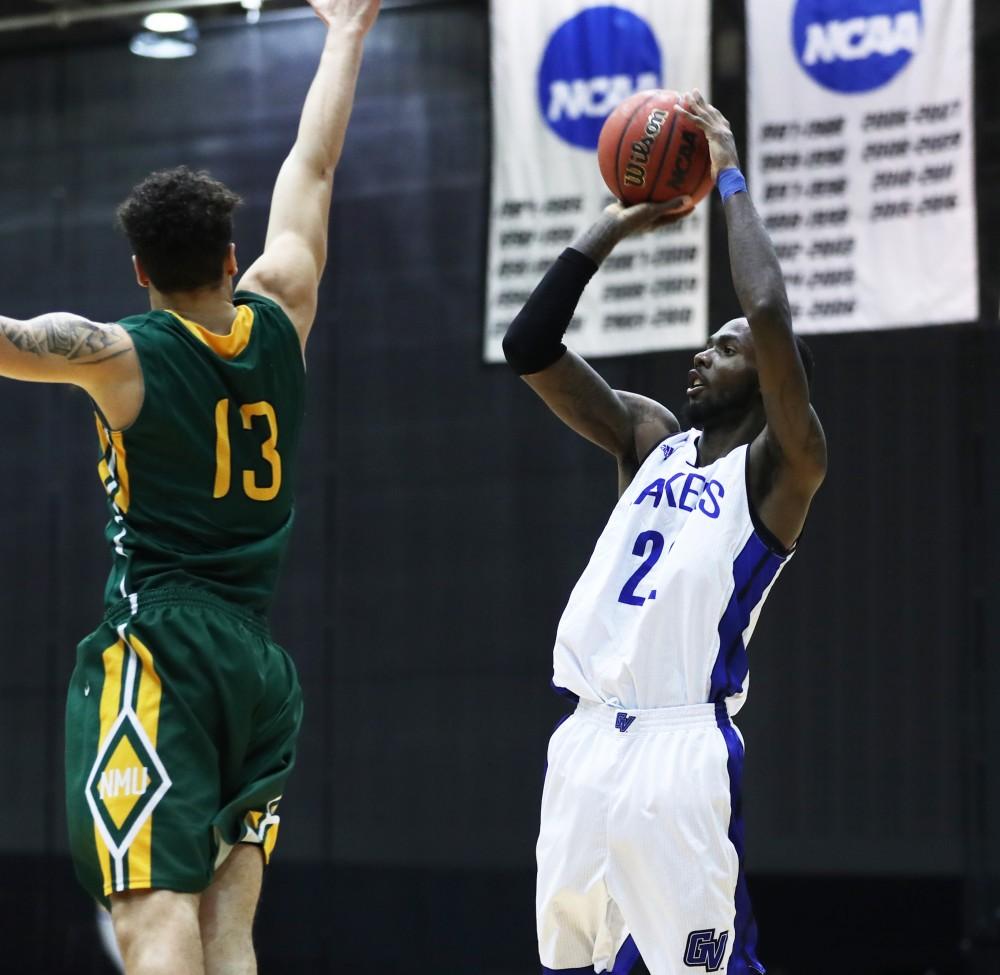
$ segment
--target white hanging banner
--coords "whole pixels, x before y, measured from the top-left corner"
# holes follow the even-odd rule
[[[784,271],[797,331],[825,332],[975,321],[979,312],[972,86],[972,0],[748,0],[749,102],[749,186],[775,244]]]
[[[600,175],[596,153],[599,131],[612,109],[633,93],[646,88],[709,89],[709,0],[618,0],[611,4],[581,0],[492,0],[493,165],[484,349],[487,362],[502,361],[501,339],[509,324],[558,254],[613,200]],[[700,205],[691,216],[657,233],[622,242],[583,295],[566,342],[586,357],[700,346],[707,333],[707,205]]]

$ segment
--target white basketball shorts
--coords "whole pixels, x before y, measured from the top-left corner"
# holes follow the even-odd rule
[[[652,975],[691,975],[699,970],[739,975],[765,972],[756,955],[757,932],[742,871],[743,829],[741,812],[742,740],[723,704],[626,711],[581,700],[573,713],[555,730],[549,745],[537,853],[536,917],[542,973],[627,975],[640,955]]]

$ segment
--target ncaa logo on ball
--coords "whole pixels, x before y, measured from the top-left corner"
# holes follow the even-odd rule
[[[909,62],[920,46],[923,28],[921,0],[798,0],[793,16],[792,39],[795,54],[802,68],[820,85],[835,92],[850,94],[872,91],[889,83]]]
[[[561,24],[549,39],[538,73],[538,98],[541,115],[551,130],[563,140],[581,149],[596,150],[602,125],[614,108],[637,91],[660,87],[663,71],[660,47],[648,23],[631,11],[612,5],[590,7]]]

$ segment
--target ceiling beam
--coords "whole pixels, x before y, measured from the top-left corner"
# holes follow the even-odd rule
[[[242,0],[128,0],[128,2],[105,3],[95,7],[56,10],[49,13],[0,17],[0,34],[28,30],[65,29],[84,23],[144,16],[150,13],[166,9],[176,11],[215,7],[239,7]],[[445,6],[484,5],[487,0],[383,0],[382,6],[385,10]],[[304,2],[301,10],[285,8],[280,12],[285,15],[291,14],[312,15]],[[261,13],[267,17],[267,0],[262,0]]]
[[[127,2],[104,4],[97,7],[56,10],[48,13],[23,15],[10,17],[0,17],[0,33],[26,30],[49,29],[64,29],[83,23],[140,16],[168,8],[175,11],[209,7],[238,6],[241,0],[131,0]]]

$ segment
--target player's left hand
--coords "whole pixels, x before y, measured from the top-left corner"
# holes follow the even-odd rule
[[[316,13],[330,28],[336,26],[346,30],[357,30],[362,36],[370,30],[378,15],[381,0],[307,0]]]
[[[627,206],[618,201],[606,207],[604,213],[617,224],[619,239],[656,230],[671,223],[678,221],[691,212],[693,207],[689,196],[683,196],[665,203],[640,203]]]
[[[709,145],[713,179],[717,178],[719,171],[728,168],[739,168],[739,159],[735,141],[729,122],[718,109],[706,101],[702,93],[697,88],[690,92],[686,92],[675,109],[698,125],[706,135]]]

